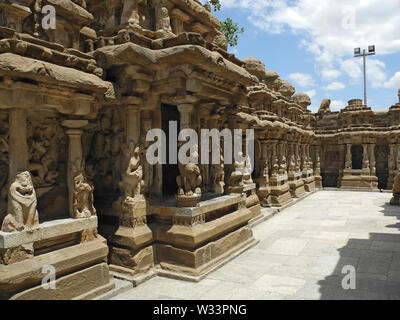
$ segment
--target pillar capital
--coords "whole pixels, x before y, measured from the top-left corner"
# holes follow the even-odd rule
[[[177,106],[179,112],[183,114],[186,113],[191,113],[194,109],[194,105],[190,103],[182,103]]]
[[[66,120],[61,123],[63,127],[70,129],[71,130],[67,130],[67,135],[69,131],[73,132],[77,132],[82,131],[78,129],[82,129],[85,127],[89,124],[89,121],[87,120]]]
[[[192,105],[196,104],[199,100],[197,97],[190,95],[179,95],[181,96],[176,96],[172,99],[175,104],[179,106],[179,105],[186,104],[192,104]]]

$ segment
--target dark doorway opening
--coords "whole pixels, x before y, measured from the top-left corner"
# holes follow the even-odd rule
[[[359,170],[363,169],[362,168],[363,158],[363,147],[360,145],[353,145],[351,149],[352,157],[352,169]]]
[[[170,144],[169,139],[170,136],[169,123],[173,121],[177,122],[178,133],[180,126],[180,114],[176,106],[170,105],[162,104],[161,108],[162,122],[162,131],[166,134],[166,138],[167,164],[162,165],[163,178],[162,185],[163,198],[165,199],[173,196],[177,193],[178,187],[176,179],[179,174],[178,164],[170,164],[170,160],[169,147]],[[174,150],[177,154],[177,151]],[[176,153],[176,159],[177,155]]]
[[[378,188],[381,189],[387,189],[389,172],[388,161],[388,157],[390,150],[389,146],[387,145],[379,145],[375,147],[376,169],[376,175],[378,178]]]
[[[323,173],[322,175],[321,173],[322,179],[322,183],[324,188],[337,188],[338,186],[338,174]]]

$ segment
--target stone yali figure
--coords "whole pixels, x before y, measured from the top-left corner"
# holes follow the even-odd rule
[[[4,232],[11,232],[27,230],[31,230],[35,226],[39,224],[39,219],[37,209],[37,198],[30,173],[28,171],[17,174],[14,181],[11,185],[9,191],[9,197],[10,205],[9,210],[11,211],[4,219],[1,230]]]
[[[202,181],[202,177],[200,172],[200,168],[195,164],[191,163],[186,164],[186,165],[179,163],[178,167],[179,167],[180,176],[177,177],[177,183],[179,188],[178,195],[182,195],[191,196],[195,194],[201,194],[201,190],[200,188]]]
[[[92,215],[96,215],[96,211],[93,202],[94,202],[93,195],[94,188],[87,182],[85,177],[83,173],[81,173],[74,178],[74,192],[73,213],[75,219],[90,218]]]
[[[243,173],[246,165],[245,161],[235,161],[233,165],[233,169],[229,176],[227,177],[226,182],[227,186],[232,188],[239,187],[243,187],[244,183],[243,178]],[[243,157],[243,155],[240,151],[239,155],[239,159]]]
[[[140,146],[135,146],[133,142],[130,142],[128,146],[124,148],[123,152],[125,157],[129,160],[126,170],[122,174],[122,180],[119,185],[120,188],[126,198],[135,198],[141,196],[141,189],[144,183],[142,179],[143,179],[143,169],[140,163]]]

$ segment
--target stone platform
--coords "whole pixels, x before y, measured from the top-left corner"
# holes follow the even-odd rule
[[[118,278],[128,280],[137,285],[147,280],[155,275],[159,275],[193,281],[198,281],[208,273],[228,260],[237,253],[247,249],[256,243],[248,222],[254,217],[254,212],[246,207],[246,197],[239,194],[222,196],[201,202],[198,207],[186,208],[171,207],[153,205],[149,209],[150,215],[148,227],[152,232],[153,238],[150,248],[154,254],[154,269],[153,262],[149,257],[143,265],[147,267],[141,270],[139,264],[130,266],[113,263],[110,267],[114,276]],[[142,239],[147,238],[144,234]],[[138,242],[141,237],[137,237]]]
[[[8,233],[0,232],[0,248],[2,263],[0,267],[0,283],[1,299],[21,300],[41,299],[45,300],[64,299],[89,299],[106,292],[114,287],[113,279],[110,275],[107,260],[108,248],[104,239],[97,234],[97,216],[85,219],[65,219],[43,223],[29,231]],[[40,285],[47,274],[46,267],[53,267],[56,273],[55,288],[46,290]]]

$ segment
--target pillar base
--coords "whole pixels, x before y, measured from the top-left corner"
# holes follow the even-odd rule
[[[318,190],[319,189],[323,188],[322,177],[323,176],[318,175],[313,177],[315,178],[315,186]]]
[[[240,251],[244,251],[258,243],[254,238],[251,228],[248,225],[238,230],[234,231],[219,239],[206,244],[195,250],[181,248],[170,245],[160,244],[156,245],[157,256],[160,261],[161,274],[167,275],[172,272],[182,280],[189,280],[188,277],[194,278],[199,277],[198,282],[204,276],[210,272],[226,260],[230,260],[231,256]]]
[[[292,173],[290,174],[289,175],[289,181],[290,193],[292,198],[299,198],[304,195],[306,191],[305,192],[304,186],[304,182],[301,178],[300,180],[300,174],[298,173]]]
[[[378,190],[378,179],[377,177],[362,175],[346,175],[341,178],[340,188],[343,189],[354,189],[367,190],[365,189],[372,190]]]
[[[271,206],[274,207],[281,207],[286,205],[292,201],[292,198],[290,192],[290,188],[288,182],[288,176],[286,175],[282,175],[284,176],[272,177],[270,180],[270,185],[271,183],[270,190],[271,194],[270,196],[271,202]]]
[[[180,207],[197,207],[199,204],[201,198],[201,194],[194,194],[192,195],[178,195],[176,196],[177,206]]]
[[[264,216],[261,213],[261,208],[260,201],[257,195],[256,190],[256,183],[251,183],[253,184],[249,184],[245,185],[244,191],[246,194],[246,200],[245,204],[248,209],[252,212],[253,216],[253,218],[248,222],[251,224]]]
[[[154,235],[156,260],[160,269],[169,274],[178,274],[189,277],[202,277],[223,260],[228,258],[245,247],[256,242],[248,222],[254,217],[254,213],[246,207],[246,197],[240,194],[222,196],[201,202],[197,208],[183,208],[156,206],[151,208],[155,221],[151,226]]]

